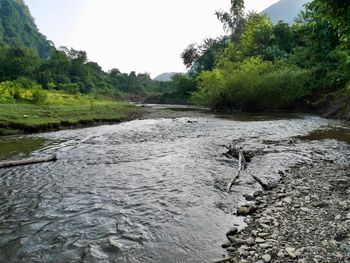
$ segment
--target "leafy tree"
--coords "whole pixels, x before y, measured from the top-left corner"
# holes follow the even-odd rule
[[[315,29],[317,35],[318,26],[321,24],[324,28],[326,24],[330,28],[332,28],[339,38],[340,41],[343,48],[350,49],[350,2],[341,0],[315,0],[306,5],[308,10],[311,18],[311,24]]]
[[[255,13],[251,13],[248,18],[241,38],[241,46],[243,53],[247,56],[254,56],[262,54],[267,47],[271,44],[273,36],[273,29],[272,22],[270,18],[264,15],[260,15]]]
[[[232,33],[236,33],[240,34],[245,22],[244,15],[244,0],[231,0],[231,4],[230,11],[228,12],[220,10],[215,12],[216,15],[218,19],[223,25],[224,29],[231,32]]]

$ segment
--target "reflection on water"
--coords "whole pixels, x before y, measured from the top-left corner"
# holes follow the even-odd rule
[[[237,162],[224,156],[226,149],[222,145],[233,143],[261,154],[253,158],[249,165],[250,172],[266,180],[278,180],[278,171],[286,169],[288,165],[313,161],[314,158],[339,162],[349,162],[349,145],[335,140],[311,141],[295,140],[295,136],[302,135],[336,124],[331,121],[312,116],[272,117],[270,119],[244,116],[250,120],[217,118],[209,115],[204,117],[138,120],[124,123],[83,129],[62,131],[31,136],[37,142],[48,140],[58,142],[36,151],[34,155],[57,155],[58,161],[54,163],[46,163],[0,170],[0,258],[10,262],[210,262],[222,256],[221,246],[228,228],[235,224],[242,228],[244,224],[241,218],[234,217],[233,213],[237,207],[246,201],[243,196],[260,189],[253,178],[243,173],[230,193],[226,193],[226,185],[237,170]]]
[[[46,141],[44,138],[21,137],[16,137],[10,136],[12,137],[0,137],[0,161],[9,159],[14,158],[20,158],[29,156],[31,152],[32,152],[41,148],[45,145]]]
[[[239,112],[231,114],[227,114],[223,113],[224,114],[218,114],[217,117],[220,118],[236,121],[245,121],[243,122],[252,121],[271,121],[276,120],[297,119],[301,119],[305,117],[305,114],[298,114],[279,112],[273,112],[251,113],[241,113]]]
[[[334,139],[340,141],[345,142],[350,144],[350,128],[342,127],[333,127],[335,128],[317,130],[310,133],[304,136],[300,136],[299,138],[305,140],[313,141],[315,140],[319,140]]]

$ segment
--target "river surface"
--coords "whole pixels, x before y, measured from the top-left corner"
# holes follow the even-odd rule
[[[296,114],[239,115],[217,116],[206,113],[190,113],[187,108],[186,114],[169,117],[161,114],[156,118],[131,121],[120,124],[54,132],[27,136],[0,137],[0,159],[32,157],[57,156],[58,162],[31,165],[0,170],[0,262],[206,262],[210,262],[221,257],[226,252],[219,247],[225,240],[225,232],[234,225],[244,227],[243,219],[233,215],[236,208],[247,201],[244,196],[251,195],[260,188],[248,173],[242,173],[238,182],[229,193],[225,190],[232,176],[237,173],[237,162],[222,155],[228,150],[223,145],[241,146],[256,153],[248,168],[250,172],[267,181],[279,180],[278,172],[287,170],[288,166],[306,162],[312,163],[315,158],[331,162],[349,163],[349,129],[337,122],[310,115]]]

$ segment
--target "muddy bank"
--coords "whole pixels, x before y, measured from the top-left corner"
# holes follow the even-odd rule
[[[350,263],[350,167],[332,162],[319,161],[312,164],[301,164],[292,168],[281,174],[281,179],[273,190],[255,193],[253,200],[245,207],[253,207],[252,213],[245,217],[248,227],[240,232],[234,228],[227,233],[227,241],[223,246],[227,251],[228,256],[218,262],[257,262],[261,263],[268,262],[341,262]],[[244,207],[237,211],[245,211]]]
[[[146,114],[146,112],[141,110],[130,113],[123,117],[111,118],[94,118],[90,120],[68,121],[63,121],[59,122],[42,124],[34,125],[28,125],[21,123],[10,122],[5,124],[0,124],[0,136],[13,135],[29,134],[45,132],[56,131],[67,129],[74,129],[81,128],[98,126],[108,124],[115,124],[126,121],[129,121],[140,118]]]
[[[319,112],[324,116],[328,118],[339,119],[343,119],[349,121],[350,121],[350,90],[346,89],[347,90],[340,90],[336,92],[330,93],[326,95],[321,99],[317,102],[314,105]]]

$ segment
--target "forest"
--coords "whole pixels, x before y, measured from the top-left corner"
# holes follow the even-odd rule
[[[218,10],[216,14],[228,34],[214,39],[207,39],[202,43],[189,45],[181,55],[184,63],[189,70],[189,76],[197,84],[193,93],[193,84],[189,85],[187,91],[193,102],[209,107],[215,110],[230,110],[253,111],[285,109],[311,109],[335,106],[335,111],[349,111],[350,93],[350,3],[346,1],[314,0],[305,6],[305,10],[300,13],[292,25],[280,21],[274,25],[268,16],[252,12],[244,13],[244,0],[231,0],[231,9],[227,12]]]

